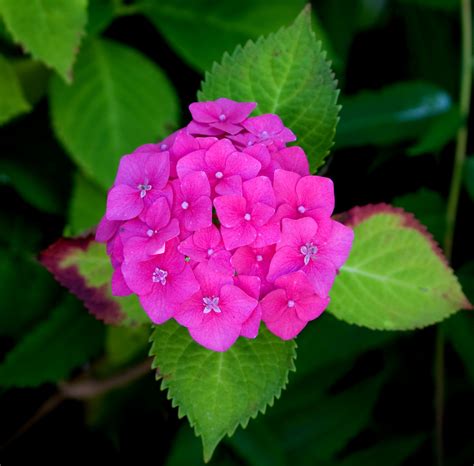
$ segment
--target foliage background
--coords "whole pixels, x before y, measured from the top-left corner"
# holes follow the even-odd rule
[[[1,464],[23,464],[34,450],[36,459],[55,463],[64,459],[61,448],[74,453],[74,461],[104,455],[108,461],[139,462],[146,457],[161,465],[202,464],[200,445],[185,422],[181,422],[150,374],[126,387],[83,402],[67,400],[21,435],[8,441],[56,391],[56,382],[86,372],[108,375],[142,360],[147,354],[146,336],[140,330],[110,329],[87,315],[82,305],[61,288],[36,261],[37,253],[63,234],[77,234],[94,225],[104,210],[105,194],[119,156],[134,146],[163,136],[188,119],[187,105],[194,100],[205,70],[238,44],[288,25],[304,6],[304,1],[197,0],[124,2],[89,0],[86,17],[84,1],[57,2],[55,8],[70,12],[75,21],[67,26],[79,32],[64,41],[79,52],[72,72],[61,42],[53,39],[46,50],[17,46],[0,20],[0,188],[3,201],[0,216],[0,292],[0,352],[5,355],[20,342],[22,351],[15,364],[0,363],[0,443],[7,444],[0,453]],[[460,11],[456,0],[313,0],[314,28],[332,60],[341,91],[342,112],[334,149],[322,171],[336,182],[337,212],[368,203],[390,202],[414,212],[440,242],[443,238],[456,132],[461,123],[458,117]],[[306,329],[298,339],[297,372],[290,375],[290,385],[273,408],[220,445],[211,464],[280,465],[400,465],[433,464],[434,424],[434,366],[435,327],[413,332],[377,332],[350,326],[327,314]],[[471,464],[474,458],[473,435],[474,323],[462,312],[442,323],[447,340],[445,356],[445,456],[447,465]],[[452,263],[470,300],[474,300],[474,257],[472,215],[474,192],[474,160],[469,157],[461,197]],[[0,0],[0,18],[6,15],[12,1]],[[105,164],[95,163],[99,151]],[[38,61],[23,53],[31,50]]]

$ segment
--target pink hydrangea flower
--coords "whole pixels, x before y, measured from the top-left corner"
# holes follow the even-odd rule
[[[243,322],[240,335],[249,338],[253,339],[257,337],[259,330],[262,317],[262,308],[261,310],[260,302],[251,313],[249,317]],[[238,275],[234,277],[234,284],[241,289],[251,297],[258,300],[260,295],[260,280],[258,277],[250,275]]]
[[[178,236],[180,232],[179,221],[175,218],[171,218],[171,214],[167,199],[164,196],[156,200],[146,211],[142,217],[127,221],[122,225],[120,233],[122,241],[124,245],[124,256],[126,261],[142,261],[147,259],[152,255],[164,253],[166,242],[173,238]]]
[[[263,296],[274,288],[273,284],[268,281],[267,277],[269,270],[270,263],[275,253],[275,244],[260,248],[254,248],[247,246],[237,248],[233,254],[230,262],[237,272],[238,276],[242,275],[255,276],[260,279],[261,289],[261,296]]]
[[[163,323],[172,317],[178,310],[181,304],[198,291],[199,285],[189,264],[185,262],[185,257],[177,250],[178,242],[176,238],[167,242],[165,250],[162,254],[154,255],[149,260],[125,262],[122,265],[122,272],[128,287],[139,296],[140,302],[152,321],[157,324]]]
[[[271,114],[266,114],[247,119],[243,124],[244,128],[254,137],[252,144],[257,143],[262,143],[266,145],[271,145],[278,148],[283,148],[286,143],[295,141],[296,137],[292,131],[284,126],[283,122],[277,115]],[[246,145],[251,145],[248,141]]]
[[[204,264],[199,264],[194,270],[199,286],[199,290],[180,306],[174,317],[180,324],[187,327],[193,339],[206,348],[216,351],[226,351],[236,340],[242,331],[242,325],[248,318],[259,302],[247,294],[240,288],[234,285],[232,276],[217,273]]]
[[[194,120],[188,125],[187,129],[190,134],[215,136],[227,133],[232,135],[236,134],[242,130],[242,123],[255,108],[257,103],[249,102],[244,103],[236,102],[226,98],[221,98],[214,101],[210,101],[197,103],[193,103],[188,107]]]
[[[143,152],[139,151],[129,155],[125,156],[121,159],[114,187],[108,192],[106,216],[108,220],[128,220],[137,216],[142,212],[144,208],[152,204],[157,198],[162,196],[162,190],[168,182],[169,176],[169,153]]]
[[[318,225],[310,216],[296,220],[288,219],[282,219],[282,232],[281,239],[277,245],[275,254],[271,261],[267,279],[272,282],[281,276],[300,270],[304,272],[313,286],[315,291],[321,296],[326,296],[332,286],[337,271],[347,259],[353,241],[353,230],[331,219],[327,219],[324,227],[318,229]]]
[[[305,153],[304,152],[301,147],[296,146],[292,146],[281,149],[277,152],[272,153],[272,160],[275,166],[282,169],[287,171],[294,172],[302,176],[309,176],[310,174],[309,163]]]
[[[180,178],[192,172],[199,171],[203,171],[207,174],[211,187],[219,194],[241,194],[242,180],[248,180],[255,177],[260,170],[261,166],[259,161],[249,155],[238,152],[229,140],[224,139],[215,143],[206,150],[200,150],[193,152],[179,160],[177,167],[177,171]]]
[[[296,173],[284,170],[276,170],[275,172],[273,185],[278,207],[276,216],[278,219],[285,218],[290,218],[295,219],[303,217],[311,217],[317,222],[324,218],[328,218],[332,215],[334,208],[334,190],[332,181],[329,178],[317,176],[301,176]]]
[[[278,223],[271,221],[275,211],[275,199],[270,180],[266,177],[260,176],[243,183],[242,196],[229,195],[217,197],[214,202],[219,220],[221,224],[221,231],[225,246],[229,250],[239,247],[249,245],[256,247],[261,247],[276,243],[280,236],[280,228]]]
[[[179,251],[187,256],[193,261],[199,263],[207,263],[211,269],[217,272],[225,273],[231,275],[233,271],[230,261],[231,255],[229,251],[225,250],[219,230],[214,224],[208,227],[197,231],[191,236],[182,241],[178,247]]]
[[[306,326],[307,322],[316,319],[325,309],[329,302],[329,297],[321,297],[315,293],[312,285],[305,274],[301,272],[297,272],[282,276],[276,280],[275,284],[277,288],[265,296],[261,302],[262,314],[262,319],[265,323],[270,331],[284,340],[288,340],[293,338]]]
[[[174,180],[172,184],[174,192],[174,197],[173,216],[179,220],[182,227],[189,232],[210,226],[212,222],[212,202],[210,196],[210,186],[206,174],[202,171],[189,173],[178,180]]]

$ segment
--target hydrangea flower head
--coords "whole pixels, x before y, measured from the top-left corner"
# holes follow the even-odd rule
[[[250,115],[257,104],[220,98],[215,101],[190,104],[192,122],[157,143],[145,144],[122,158],[114,184],[108,194],[106,212],[97,229],[96,240],[105,243],[114,269],[111,284],[115,296],[137,295],[143,308],[153,323],[159,325],[172,318],[185,327],[197,343],[212,351],[226,351],[240,338],[257,338],[262,323],[275,335],[285,340],[293,338],[311,321],[317,318],[329,303],[329,292],[338,271],[348,257],[353,238],[353,231],[331,218],[334,208],[333,182],[328,178],[310,175],[308,159],[302,148],[290,144],[297,138],[277,114]]]

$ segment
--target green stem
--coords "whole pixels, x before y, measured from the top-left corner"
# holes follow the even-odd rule
[[[463,123],[457,133],[453,171],[446,214],[446,231],[444,241],[444,250],[447,258],[451,261],[457,213],[467,147],[468,133],[467,125],[470,108],[472,77],[472,16],[471,0],[461,0],[461,69],[460,92],[460,116]],[[435,436],[436,464],[442,466],[444,458],[443,436],[445,376],[444,349],[444,335],[442,329],[439,325],[436,334],[434,371],[435,377],[435,421],[436,425]]]

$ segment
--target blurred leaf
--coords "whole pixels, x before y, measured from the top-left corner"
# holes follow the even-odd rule
[[[259,412],[265,412],[267,405],[271,406],[287,383],[289,370],[294,370],[295,346],[294,341],[283,341],[262,328],[258,337],[253,340],[241,338],[226,352],[215,352],[204,348],[193,341],[187,330],[172,320],[155,328],[152,337],[151,355],[155,356],[153,367],[159,368],[157,376],[162,378],[161,389],[168,389],[168,398],[172,399],[172,404],[179,407],[178,417],[187,416],[196,434],[202,437],[205,462],[210,459],[216,446],[225,435],[232,435],[239,425],[245,427],[250,419],[256,417]]]
[[[34,386],[49,382],[56,382],[69,376],[72,370],[99,354],[103,346],[104,326],[86,313],[80,304],[73,298],[68,296],[52,311],[51,316],[36,327],[21,340],[6,356],[4,360],[0,365],[0,385],[8,387],[15,386],[23,387]]]
[[[317,370],[321,370],[332,364],[348,361],[352,361],[365,352],[393,341],[398,335],[392,332],[381,332],[350,325],[335,318],[326,312],[314,322],[310,322],[298,337],[298,354],[297,371],[294,378],[299,379]],[[335,344],[335,342],[344,342],[344,344]]]
[[[273,431],[277,433],[277,441],[285,451],[292,464],[296,465],[308,465],[320,464],[330,459],[347,444],[347,442],[365,428],[368,424],[381,387],[387,376],[387,371],[382,371],[381,373],[339,393],[326,395],[316,399],[311,403],[301,407],[301,409],[292,411],[291,415],[281,418],[272,416],[272,411],[269,412],[267,421],[271,423]]]
[[[141,355],[146,356],[149,345],[150,330],[148,326],[122,327],[106,326],[106,352],[109,363],[114,366],[122,366],[128,364]]]
[[[468,156],[465,162],[464,173],[464,180],[465,186],[470,197],[474,202],[474,155]]]
[[[459,112],[459,108],[455,105],[450,110],[436,118],[419,140],[414,146],[408,149],[408,155],[415,156],[439,151],[452,140],[453,140],[462,122]]]
[[[338,461],[333,463],[336,466],[366,466],[371,465],[398,466],[403,465],[406,460],[412,456],[421,445],[426,436],[424,435],[418,435],[414,436],[387,440],[383,440],[374,446],[351,454]]]
[[[64,207],[64,198],[61,197],[61,192],[54,188],[51,184],[49,179],[38,176],[38,173],[32,169],[31,165],[22,161],[2,159],[0,162],[0,171],[1,183],[10,184],[20,195],[25,201],[42,211],[53,214],[62,214]]]
[[[218,2],[210,0],[162,0],[158,2],[151,0],[146,0],[142,2],[141,8],[168,41],[187,62],[199,70],[204,71],[210,69],[214,61],[219,60],[224,52],[232,50],[239,44],[245,43],[250,39],[257,39],[260,35],[269,34],[287,23],[289,19],[297,16],[305,4],[305,0],[294,0],[290,2],[286,0],[229,0]]]
[[[67,236],[75,236],[89,230],[97,225],[105,212],[106,198],[106,192],[79,172],[78,170],[74,176],[74,183],[69,206],[68,223],[66,230]]]
[[[442,321],[460,309],[470,307],[470,303],[464,295],[457,279],[450,268],[439,247],[424,227],[410,214],[385,204],[378,204],[355,208],[340,217],[346,224],[354,229],[355,238],[352,250],[348,260],[341,270],[330,293],[331,299],[330,310],[337,317],[347,322],[380,330],[406,330],[424,327]]]
[[[107,28],[109,24],[113,21],[115,14],[115,6],[116,2],[113,0],[88,0],[88,17],[86,29],[86,33],[89,35],[98,35]]]
[[[111,282],[113,270],[109,258],[106,253],[106,246],[93,240],[92,235],[81,238],[62,238],[40,254],[40,262],[51,272],[58,282],[83,301],[86,308],[98,319],[110,324],[133,325],[150,323],[149,319],[141,307],[136,295],[121,297],[112,296],[111,289]]]
[[[3,17],[8,30],[12,35],[15,41],[21,45],[25,51],[31,53],[33,57],[42,61],[54,69],[68,82],[72,82],[72,68],[79,46],[87,19],[86,14],[87,0],[44,0],[40,1],[20,0],[0,0],[0,13]]]
[[[388,0],[358,0],[358,4],[357,25],[360,30],[368,29],[375,26],[379,20],[383,13],[387,8],[388,4]]]
[[[449,11],[456,11],[459,7],[459,0],[398,0],[402,3],[417,5],[424,7],[442,10]]]
[[[4,57],[0,55],[0,125],[2,125],[20,114],[30,111],[31,107],[23,94],[21,86],[19,81],[12,66]]]
[[[93,39],[84,44],[75,68],[75,80],[73,85],[68,86],[56,77],[52,82],[50,93],[50,100],[53,124],[57,136],[75,161],[90,179],[96,180],[101,187],[108,189],[111,185],[115,176],[119,160],[121,156],[134,150],[137,146],[154,141],[172,131],[176,125],[177,113],[177,103],[174,91],[167,79],[157,66],[135,50],[111,41]]]
[[[342,104],[341,119],[337,133],[336,144],[338,148],[367,145],[382,145],[391,144],[415,138],[431,124],[432,118],[448,111],[452,104],[449,94],[433,84],[412,81],[414,82],[403,82],[387,86],[377,91],[363,91],[354,96],[342,97]]]
[[[446,224],[445,214],[446,210],[446,201],[439,193],[425,188],[420,188],[418,191],[400,196],[396,197],[393,201],[394,205],[414,214],[421,223],[426,226],[429,232],[433,234],[434,238],[440,243],[443,241]]]
[[[282,29],[266,38],[261,38],[255,43],[249,42],[243,47],[238,47],[232,55],[225,54],[221,64],[215,64],[202,85],[202,90],[198,95],[200,101],[211,100],[224,96],[238,101],[254,101],[258,103],[257,113],[277,113],[298,137],[298,143],[306,152],[313,170],[321,166],[333,142],[339,108],[336,102],[338,93],[332,71],[325,59],[325,55],[311,28],[310,11],[307,7],[290,27]]]
[[[19,80],[25,96],[30,104],[33,106],[37,104],[46,93],[51,72],[40,62],[27,58],[23,58],[13,61],[12,64]]]

